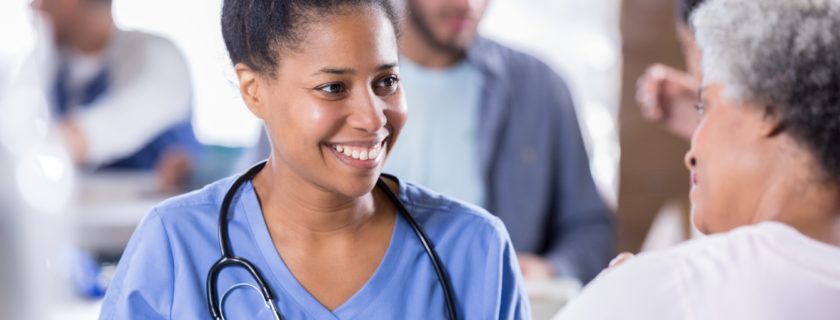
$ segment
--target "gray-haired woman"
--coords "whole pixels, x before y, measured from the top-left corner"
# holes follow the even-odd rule
[[[705,114],[692,140],[692,147],[685,159],[691,174],[694,225],[702,232],[715,235],[695,240],[669,250],[642,255],[604,273],[559,315],[560,319],[840,319],[840,0],[710,0],[697,11],[692,20],[702,55],[704,79],[699,110]]]

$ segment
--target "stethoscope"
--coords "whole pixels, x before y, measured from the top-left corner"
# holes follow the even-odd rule
[[[207,275],[207,301],[214,320],[224,320],[220,302],[218,298],[217,283],[219,273],[227,266],[238,266],[248,271],[259,287],[260,292],[265,303],[272,311],[274,318],[280,320],[282,316],[274,303],[274,297],[266,282],[256,267],[246,259],[234,255],[230,245],[230,240],[228,234],[228,217],[231,204],[236,193],[245,182],[252,180],[265,165],[266,161],[255,165],[239,177],[235,181],[224,196],[219,215],[219,228],[218,235],[220,244],[221,256],[219,260],[214,263]],[[443,290],[444,297],[450,320],[457,319],[452,291],[437,253],[430,243],[427,236],[411,215],[397,195],[387,186],[381,176],[377,182],[376,186],[383,191],[410,225],[419,239],[431,261]],[[392,175],[382,174],[382,176],[396,180]]]

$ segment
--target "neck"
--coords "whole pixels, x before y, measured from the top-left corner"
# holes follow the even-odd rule
[[[444,48],[440,45],[435,44],[434,41],[427,36],[422,34],[410,23],[406,23],[405,32],[400,39],[400,48],[401,54],[416,64],[427,68],[438,69],[443,69],[451,67],[461,61],[467,53],[463,50],[458,50],[451,48]]]
[[[279,163],[272,157],[261,172],[254,179],[253,183],[261,205],[264,217],[269,228],[272,232],[281,228],[283,234],[292,234],[302,237],[311,238],[327,237],[339,234],[354,234],[374,218],[377,206],[372,192],[357,198],[343,196],[316,186],[304,181],[287,167]]]
[[[840,187],[835,183],[822,181],[811,174],[791,174],[790,171],[780,170],[772,176],[775,182],[771,183],[764,193],[757,209],[758,214],[754,222],[766,221],[770,220],[784,223],[793,227],[802,234],[821,242],[840,247]],[[798,168],[814,168],[814,166],[800,167]]]

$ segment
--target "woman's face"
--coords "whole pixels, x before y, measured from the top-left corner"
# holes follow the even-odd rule
[[[381,10],[374,8],[352,8],[343,13],[328,16],[310,23],[302,29],[305,35],[294,49],[281,51],[275,77],[263,76],[257,79],[256,101],[245,101],[255,114],[265,122],[273,149],[272,158],[278,170],[284,170],[285,176],[299,179],[321,190],[351,197],[358,197],[368,193],[373,187],[406,119],[406,105],[399,82],[397,40],[391,23]]]
[[[692,138],[691,147],[685,158],[686,164],[691,172],[691,184],[690,197],[692,204],[692,216],[695,226],[704,233],[714,233],[727,231],[739,226],[754,223],[761,197],[766,189],[767,176],[771,173],[772,163],[770,153],[775,152],[770,143],[773,138],[768,135],[772,128],[772,122],[759,107],[753,105],[729,103],[722,95],[724,87],[718,84],[713,84],[704,88],[701,96],[703,117]]]

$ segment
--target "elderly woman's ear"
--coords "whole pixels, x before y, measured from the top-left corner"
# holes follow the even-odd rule
[[[769,127],[763,128],[762,132],[768,137],[775,137],[784,132],[786,128],[784,121],[779,114],[776,107],[771,105],[766,107],[754,106],[765,110],[764,118]]]

